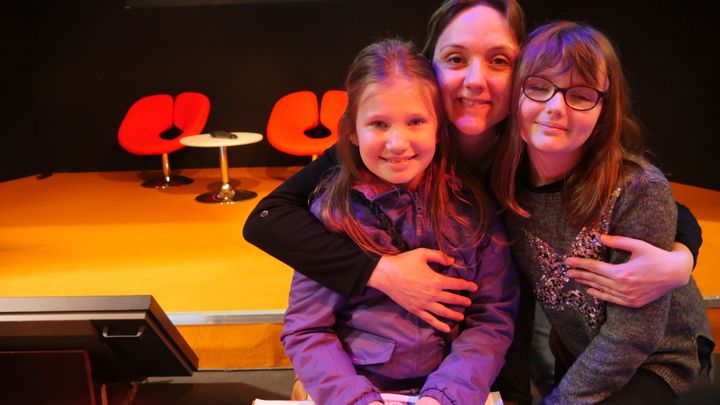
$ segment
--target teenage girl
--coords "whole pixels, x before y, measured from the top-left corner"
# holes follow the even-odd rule
[[[640,308],[634,309],[602,301],[588,293],[588,287],[568,277],[565,258],[573,256],[600,260],[616,264],[628,260],[628,252],[604,247],[599,236],[608,233],[643,240],[663,249],[671,248],[675,234],[677,209],[668,181],[659,170],[644,160],[640,128],[632,113],[626,84],[619,59],[610,41],[594,28],[569,22],[557,22],[540,27],[533,32],[519,57],[515,75],[508,134],[500,139],[499,154],[504,159],[495,161],[493,185],[499,199],[514,215],[507,215],[507,224],[516,263],[523,275],[532,282],[534,295],[552,324],[551,346],[561,373],[557,375],[558,385],[543,401],[547,404],[636,403],[669,404],[693,383],[704,366],[708,365],[713,346],[701,296],[692,277],[689,283]]]

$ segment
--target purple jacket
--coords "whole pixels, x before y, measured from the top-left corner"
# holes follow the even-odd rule
[[[381,401],[380,392],[394,392],[433,397],[443,404],[483,404],[491,385],[504,363],[504,355],[512,339],[519,292],[516,277],[502,223],[496,215],[493,221],[490,238],[478,248],[455,253],[455,266],[435,269],[441,273],[475,282],[479,287],[476,292],[468,294],[473,304],[465,310],[465,320],[460,323],[449,321],[452,329],[449,335],[439,332],[395,303],[380,291],[370,288],[361,296],[346,297],[326,288],[296,272],[293,277],[288,307],[281,338],[294,368],[309,394],[317,404],[367,404],[373,401]],[[436,248],[435,237],[426,218],[422,216],[424,208],[412,192],[382,184],[366,184],[356,186],[368,199],[378,205],[391,219],[410,249],[419,247]],[[390,235],[378,226],[378,221],[363,204],[353,200],[352,208],[356,217],[379,242],[390,244]],[[456,229],[444,232],[451,242],[463,237]],[[472,219],[474,210],[468,207],[468,214]]]

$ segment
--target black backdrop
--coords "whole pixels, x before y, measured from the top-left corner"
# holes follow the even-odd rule
[[[425,23],[440,0],[408,0],[280,1],[182,7],[126,8],[123,0],[72,0],[52,3],[32,0],[19,4],[0,6],[3,16],[0,71],[3,97],[0,106],[5,127],[0,156],[0,181],[41,173],[61,172],[160,169],[160,158],[133,156],[116,143],[117,128],[129,106],[142,95],[201,91],[211,99],[211,113],[205,130],[222,129],[263,133],[273,103],[284,94],[305,88],[320,94],[327,89],[340,88],[348,65],[359,49],[380,37],[398,35],[422,45],[425,34]],[[662,5],[655,1],[633,1],[521,0],[531,27],[560,17],[588,22],[607,32],[618,45],[634,94],[635,105],[649,132],[649,144],[659,163],[673,181],[720,190],[716,149],[718,134],[718,68],[711,60],[716,59],[718,37],[715,19],[708,5]],[[263,142],[229,151],[231,166],[254,166],[304,164],[308,159],[284,155]],[[174,168],[217,167],[216,151],[187,147],[170,157]]]

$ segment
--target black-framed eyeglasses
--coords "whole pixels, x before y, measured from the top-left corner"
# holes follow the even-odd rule
[[[593,109],[598,103],[602,99],[606,96],[606,92],[601,91],[591,87],[585,86],[573,86],[566,88],[562,88],[557,86],[549,80],[539,76],[528,76],[523,83],[522,90],[526,97],[537,102],[545,102],[549,100],[559,92],[563,94],[566,105],[574,110],[585,111]]]

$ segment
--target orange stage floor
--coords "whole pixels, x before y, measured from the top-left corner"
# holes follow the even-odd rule
[[[0,297],[83,295],[152,295],[167,313],[180,315],[228,313],[241,320],[246,312],[277,313],[286,308],[291,269],[244,241],[242,234],[243,222],[260,197],[229,205],[205,204],[194,201],[195,195],[219,188],[219,169],[192,169],[180,173],[196,180],[186,187],[163,190],[140,188],[141,177],[138,172],[58,173],[41,181],[32,176],[0,184]],[[179,325],[180,331],[199,356],[201,368],[288,366],[278,339],[279,325],[262,322],[257,324]],[[265,195],[282,181],[272,177],[288,176],[289,168],[230,168],[233,185]]]
[[[244,220],[257,202],[296,168],[261,168],[230,168],[230,175],[236,187],[256,191],[259,197],[229,205],[203,204],[193,200],[196,195],[219,187],[219,169],[189,169],[180,173],[195,179],[192,185],[166,190],[140,188],[141,177],[138,172],[59,173],[42,180],[30,177],[0,183],[0,297],[83,295],[152,295],[178,325],[181,332],[199,356],[201,368],[230,368],[288,366],[278,339],[280,314],[286,308],[291,269],[243,240],[241,233]],[[679,201],[689,206],[698,217],[703,228],[704,245],[694,274],[705,296],[720,295],[720,192],[676,184],[673,188]]]

